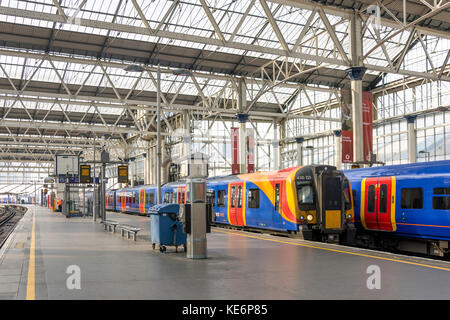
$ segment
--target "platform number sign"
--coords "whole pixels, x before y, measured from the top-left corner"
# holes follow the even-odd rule
[[[128,166],[122,165],[123,166],[118,166],[118,183],[128,183]]]
[[[90,183],[91,181],[91,166],[89,165],[80,165],[80,183]]]

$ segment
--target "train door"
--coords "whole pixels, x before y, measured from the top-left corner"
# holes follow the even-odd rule
[[[236,182],[234,183],[230,183],[230,190],[229,194],[230,200],[229,215],[231,224],[239,226],[244,226],[244,208],[245,204],[244,197],[245,193],[244,188],[244,182]]]
[[[236,187],[235,185],[230,183],[228,198],[229,196],[229,204],[228,208],[229,212],[229,223],[233,225],[235,225],[237,224],[236,219],[236,212],[235,208],[236,206],[236,193],[235,191]]]
[[[122,191],[122,195],[121,202],[122,211],[125,212],[126,210],[126,200],[127,200],[126,196],[126,192],[124,191]]]
[[[282,220],[282,188],[281,183],[276,183],[275,185],[274,200],[274,211],[272,215],[272,219],[273,227],[276,228],[281,228],[282,226],[281,222]]]
[[[139,192],[139,212],[143,214],[145,213],[145,191],[144,189],[140,189]]]
[[[185,187],[179,187],[177,188],[176,203],[179,204],[185,204],[186,202],[186,198],[185,194],[186,192]]]
[[[364,179],[362,183],[364,192],[363,204],[361,207],[363,211],[361,215],[362,223],[366,229],[388,231],[395,231],[396,228],[395,223],[395,177],[381,177],[379,178],[370,178]]]

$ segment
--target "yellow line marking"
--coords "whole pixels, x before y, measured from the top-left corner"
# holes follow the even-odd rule
[[[32,230],[32,234],[30,248],[29,265],[28,270],[27,289],[26,296],[26,300],[35,300],[35,222],[36,208],[34,211],[33,217]]]
[[[214,231],[218,232],[252,238],[269,241],[306,247],[323,250],[353,255],[371,258],[375,259],[384,260],[401,263],[408,264],[441,270],[450,271],[450,268],[436,266],[424,264],[403,260],[383,257],[366,254],[360,253],[341,250],[321,247],[312,245],[305,244],[279,240],[249,235],[233,232],[218,230]]]

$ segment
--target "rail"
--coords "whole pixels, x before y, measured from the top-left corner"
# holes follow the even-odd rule
[[[5,226],[17,213],[21,211],[24,213],[28,210],[27,209],[26,207],[11,205],[5,205],[7,206],[0,207],[0,228],[6,227],[6,232],[1,234],[0,239],[0,248],[2,247],[14,229],[14,226],[8,228]]]
[[[16,213],[16,208],[13,208],[9,210],[7,210],[7,208],[6,207],[3,211],[3,215],[7,215],[7,216],[2,218],[0,221],[0,227],[2,226],[10,220]],[[8,211],[10,211],[9,215],[8,216]]]

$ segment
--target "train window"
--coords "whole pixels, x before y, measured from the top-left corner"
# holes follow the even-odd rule
[[[434,194],[435,195],[439,195],[441,196],[434,196],[433,199],[433,209],[438,210],[450,210],[450,188],[443,187],[441,188],[434,188],[433,192]]]
[[[373,213],[375,210],[375,187],[374,185],[370,185],[368,189],[368,199],[367,208],[368,212]]]
[[[357,192],[356,190],[352,190],[353,206],[355,209],[356,205]]]
[[[149,204],[154,204],[155,202],[155,195],[152,191],[149,195]]]
[[[226,191],[224,190],[218,190],[217,197],[217,206],[220,207],[225,207],[225,203]]]
[[[238,186],[238,208],[241,208],[242,206],[242,186]]]
[[[235,189],[234,185],[231,189],[231,207],[234,208],[235,206]]]
[[[166,203],[170,203],[170,194],[169,192],[165,192],[163,202]]]
[[[275,211],[278,211],[279,209],[280,193],[280,184],[276,184],[275,187]]]
[[[308,204],[313,204],[314,202],[313,186],[312,186],[311,182],[308,182],[304,181],[306,182],[297,183],[297,193],[298,203],[299,205]]]
[[[401,208],[404,209],[422,209],[423,207],[423,188],[403,188],[401,191]]]
[[[214,190],[211,190],[207,191],[207,203],[213,205],[214,205],[215,201],[215,192]]]
[[[433,193],[437,195],[450,195],[450,188],[447,188],[444,187],[440,188],[434,188],[434,192]]]
[[[444,196],[436,197],[437,196],[433,197],[433,209],[440,210],[450,210],[450,196]]]
[[[248,194],[248,207],[251,208],[259,208],[259,189],[249,189]]]
[[[350,192],[349,183],[347,179],[345,179],[344,182],[344,192],[345,206],[345,210],[350,210],[351,208],[351,201]]]
[[[382,184],[380,187],[380,192],[379,209],[379,213],[386,213],[387,211],[387,197],[388,189],[386,184]]]

